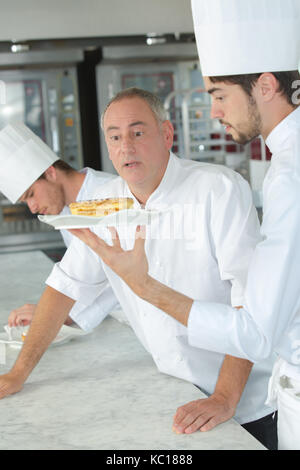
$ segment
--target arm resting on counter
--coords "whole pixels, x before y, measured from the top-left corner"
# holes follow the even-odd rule
[[[228,420],[234,416],[236,408],[240,399],[247,381],[253,365],[250,361],[227,355],[223,362],[214,392],[209,398],[196,400],[188,403],[178,408],[174,417],[173,426],[174,431],[178,433],[192,433],[198,430],[207,432],[219,424]]]
[[[0,376],[0,398],[7,396],[20,391],[24,383],[32,371],[39,361],[43,354],[56,336],[67,317],[75,301],[52,288],[48,286],[44,291],[38,304],[27,336],[21,351],[13,367],[9,373]]]

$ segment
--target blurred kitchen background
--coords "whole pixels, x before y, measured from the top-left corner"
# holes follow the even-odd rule
[[[217,120],[210,120],[210,97],[203,90],[203,82],[198,60],[190,8],[190,0],[127,0],[124,9],[125,0],[54,0],[50,2],[42,0],[15,0],[14,2],[0,1],[0,129],[10,122],[22,121],[40,137],[64,160],[77,169],[87,166],[104,171],[114,172],[107,154],[99,123],[101,114],[107,102],[116,92],[127,87],[136,86],[155,92],[164,103],[175,129],[174,152],[182,158],[225,165],[241,173],[251,184],[255,204],[260,214],[262,180],[269,164],[270,155],[260,138],[246,146],[237,145],[231,140]],[[59,232],[51,229],[48,225],[40,223],[24,204],[12,205],[0,192],[0,253],[37,249],[45,251],[53,260],[59,259],[64,251],[64,246]]]

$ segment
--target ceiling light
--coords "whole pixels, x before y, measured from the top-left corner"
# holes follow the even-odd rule
[[[28,52],[30,48],[28,44],[22,44],[14,43],[16,44],[12,44],[11,48],[11,52],[16,53],[24,52]]]
[[[167,40],[165,36],[157,33],[148,33],[147,36],[146,40],[146,44],[150,46],[159,44],[163,44],[166,43]]]

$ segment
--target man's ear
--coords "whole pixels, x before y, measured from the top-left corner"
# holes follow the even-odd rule
[[[255,86],[256,90],[259,95],[261,101],[266,102],[270,102],[274,97],[278,90],[278,82],[275,76],[271,73],[267,72],[268,73],[262,73],[258,79]]]
[[[168,120],[167,120],[162,123],[162,127],[166,146],[168,149],[169,150],[171,149],[173,145],[174,133],[174,129],[172,123]]]
[[[54,166],[50,166],[44,173],[46,180],[50,181],[51,182],[56,182],[57,178],[57,172]]]

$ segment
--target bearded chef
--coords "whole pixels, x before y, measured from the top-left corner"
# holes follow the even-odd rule
[[[269,385],[268,404],[278,408],[278,429],[279,449],[300,449],[300,246],[299,242],[300,220],[300,121],[299,94],[300,76],[298,70],[300,55],[300,2],[296,0],[225,0],[192,0],[193,17],[199,55],[206,88],[212,98],[211,117],[219,119],[226,127],[226,131],[238,142],[245,144],[261,134],[272,154],[272,161],[263,185],[263,221],[261,229],[262,241],[258,244],[249,269],[245,300],[243,309],[238,310],[224,304],[198,301],[177,292],[149,276],[143,236],[137,236],[134,250],[125,254],[115,236],[114,247],[106,246],[87,231],[80,233],[81,239],[91,246],[101,257],[140,297],[156,306],[188,327],[188,341],[191,346],[248,359],[255,363],[269,356],[273,350],[278,356]],[[186,410],[177,416],[177,429],[195,431],[201,426],[201,415],[189,403]]]

